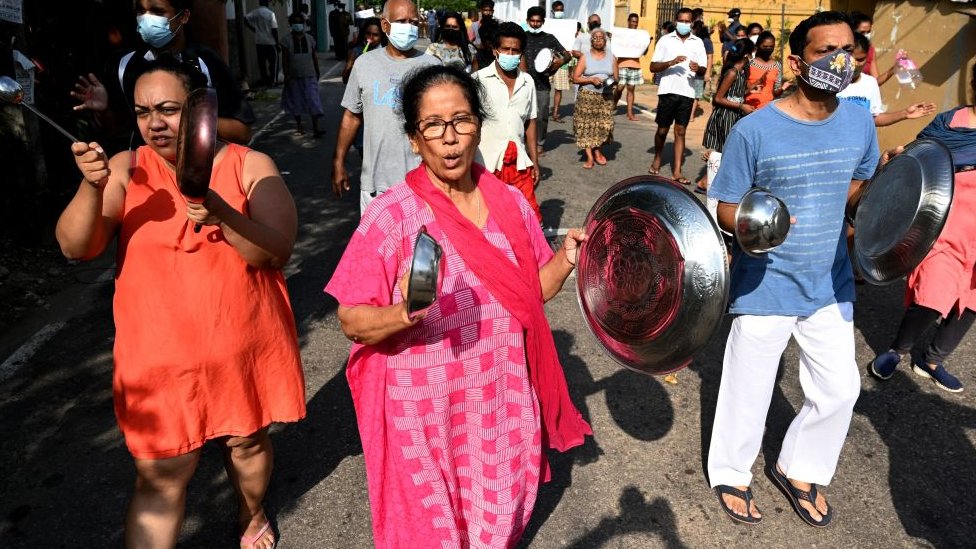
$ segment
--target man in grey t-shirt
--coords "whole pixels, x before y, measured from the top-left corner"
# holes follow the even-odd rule
[[[339,196],[350,188],[345,165],[345,158],[360,126],[364,126],[364,141],[360,199],[361,213],[373,198],[405,179],[407,172],[419,165],[419,158],[413,151],[400,122],[400,83],[407,74],[421,67],[441,63],[438,59],[414,49],[419,32],[420,21],[416,6],[409,0],[388,0],[381,21],[382,29],[389,38],[389,44],[384,48],[369,52],[359,57],[353,66],[341,104],[344,110],[340,125],[333,161],[332,183],[335,194]]]

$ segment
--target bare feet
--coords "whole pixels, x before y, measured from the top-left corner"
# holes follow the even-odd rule
[[[607,164],[607,160],[600,150],[596,149],[594,151],[594,159],[597,164],[602,166]]]

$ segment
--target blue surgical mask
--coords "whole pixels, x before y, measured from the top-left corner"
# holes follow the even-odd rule
[[[553,12],[553,18],[558,19],[563,19],[565,15],[566,14],[562,11],[555,11],[557,12]]]
[[[519,65],[521,55],[504,54],[498,54],[497,61],[502,70],[508,72],[515,70]]]
[[[419,36],[419,27],[406,23],[389,22],[390,26],[390,31],[388,34],[388,38],[395,48],[403,52],[410,51],[415,45]]]
[[[305,29],[305,25],[303,23],[299,23],[297,24],[291,24],[291,28],[292,32],[299,33],[303,33]]]
[[[526,28],[526,32],[534,34],[537,34],[543,31],[541,27],[537,28],[534,28],[530,26]]]
[[[675,27],[677,34],[684,36],[688,35],[691,31],[692,25],[688,23],[684,22],[676,22]]]
[[[166,17],[152,14],[143,14],[136,17],[137,25],[137,31],[145,43],[154,48],[163,48],[173,40],[175,32],[170,29],[170,22],[182,14],[182,12],[171,19],[167,19]]]

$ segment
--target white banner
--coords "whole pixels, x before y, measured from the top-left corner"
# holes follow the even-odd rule
[[[651,41],[651,37],[647,30],[612,27],[610,31],[613,37],[611,44],[611,50],[614,55],[619,58],[640,58],[647,50]]]
[[[355,18],[361,20],[377,16],[376,15],[373,9],[368,9],[366,10],[362,10],[355,12]]]
[[[23,5],[22,0],[0,0],[0,20],[2,20],[18,24],[23,24],[23,19],[22,15],[23,9]]]
[[[555,36],[560,43],[567,51],[571,51],[575,39],[577,27],[577,21],[571,20],[547,18],[542,26],[542,30]]]

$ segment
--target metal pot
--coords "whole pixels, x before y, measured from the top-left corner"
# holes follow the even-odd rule
[[[735,217],[735,228],[734,235],[739,246],[746,254],[755,257],[759,257],[775,248],[784,242],[790,229],[790,214],[784,202],[763,187],[753,187],[745,193],[736,208]]]
[[[919,139],[908,145],[902,153],[892,159],[870,179],[853,215],[854,237],[854,263],[866,281],[876,285],[884,285],[897,280],[911,272],[929,252],[944,228],[952,201],[954,189],[954,169],[950,152],[941,142],[930,139]]]
[[[582,313],[588,327],[609,356],[625,367],[646,374],[665,374],[684,367],[707,344],[725,312],[729,291],[728,269],[725,247],[717,227],[703,205],[693,194],[664,177],[640,176],[619,182],[604,193],[591,208],[583,227],[589,237],[582,245],[577,264],[577,293]]]

